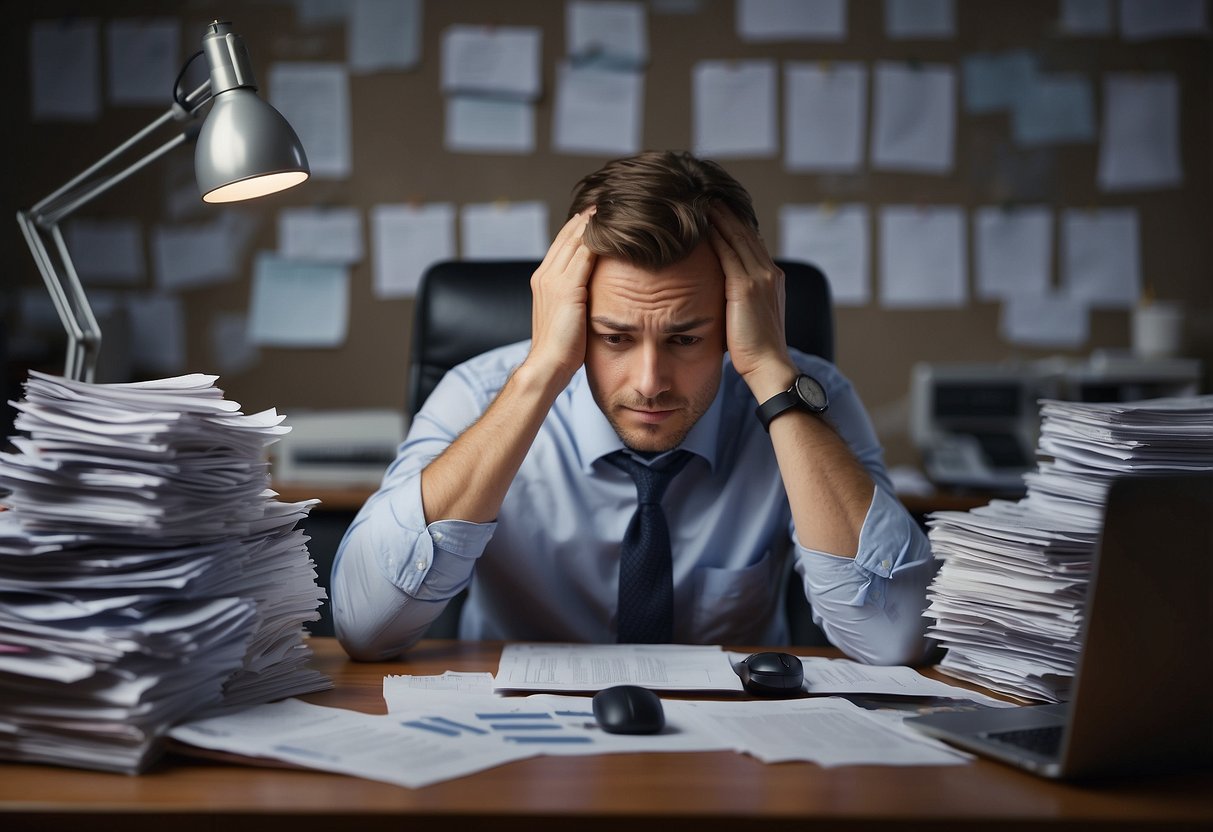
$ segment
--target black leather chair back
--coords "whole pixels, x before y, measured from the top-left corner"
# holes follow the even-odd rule
[[[539,262],[528,260],[446,261],[434,264],[424,273],[415,303],[408,398],[409,413],[414,415],[446,372],[466,360],[494,348],[531,337],[531,306],[530,279]],[[775,261],[786,274],[786,322],[788,343],[799,350],[833,361],[834,333],[832,306],[828,284],[820,269],[800,261]]]

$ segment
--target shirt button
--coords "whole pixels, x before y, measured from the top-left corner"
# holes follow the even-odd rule
[[[887,559],[881,561],[881,568],[887,572],[890,567],[890,563]]]
[[[424,571],[427,565],[425,561],[420,560],[415,563],[417,571]]]
[[[432,538],[436,543],[441,542],[444,538],[443,532],[437,532],[437,531],[432,534]]]

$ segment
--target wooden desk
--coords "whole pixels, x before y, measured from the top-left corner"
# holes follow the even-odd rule
[[[945,767],[844,767],[827,770],[804,762],[766,765],[742,754],[646,754],[532,758],[417,790],[316,771],[236,765],[171,755],[146,774],[136,777],[26,765],[0,765],[0,830],[173,830],[322,830],[326,832],[422,829],[426,832],[466,830],[607,829],[728,830],[787,827],[811,830],[925,829],[929,830],[1104,829],[1213,828],[1213,771],[1079,786],[1051,783],[991,762]],[[433,674],[446,670],[473,671],[495,669],[501,645],[442,641],[423,642],[402,662],[375,664],[350,663],[332,639],[315,639],[316,665],[334,679],[336,689],[305,697],[315,703],[384,713],[380,682],[389,673]]]

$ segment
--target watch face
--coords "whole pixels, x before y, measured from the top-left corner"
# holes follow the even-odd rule
[[[828,398],[823,387],[814,379],[806,375],[800,375],[795,382],[798,395],[814,410],[819,411],[826,410],[828,403]]]

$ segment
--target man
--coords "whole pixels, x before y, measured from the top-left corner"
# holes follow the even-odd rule
[[[815,620],[834,644],[862,662],[893,664],[917,662],[925,653],[925,589],[934,571],[926,538],[892,493],[875,434],[852,386],[831,363],[786,347],[783,274],[773,263],[759,234],[749,194],[718,165],[685,154],[652,152],[610,163],[578,184],[567,221],[532,277],[532,340],[488,352],[450,371],[427,400],[382,483],[347,531],[333,569],[333,607],[338,638],[353,658],[374,660],[396,655],[416,642],[453,596],[470,586],[459,629],[463,638],[595,642],[626,640],[684,643],[775,644],[787,641],[781,584],[789,556],[803,581]],[[653,477],[663,478],[664,495],[638,496]]]

